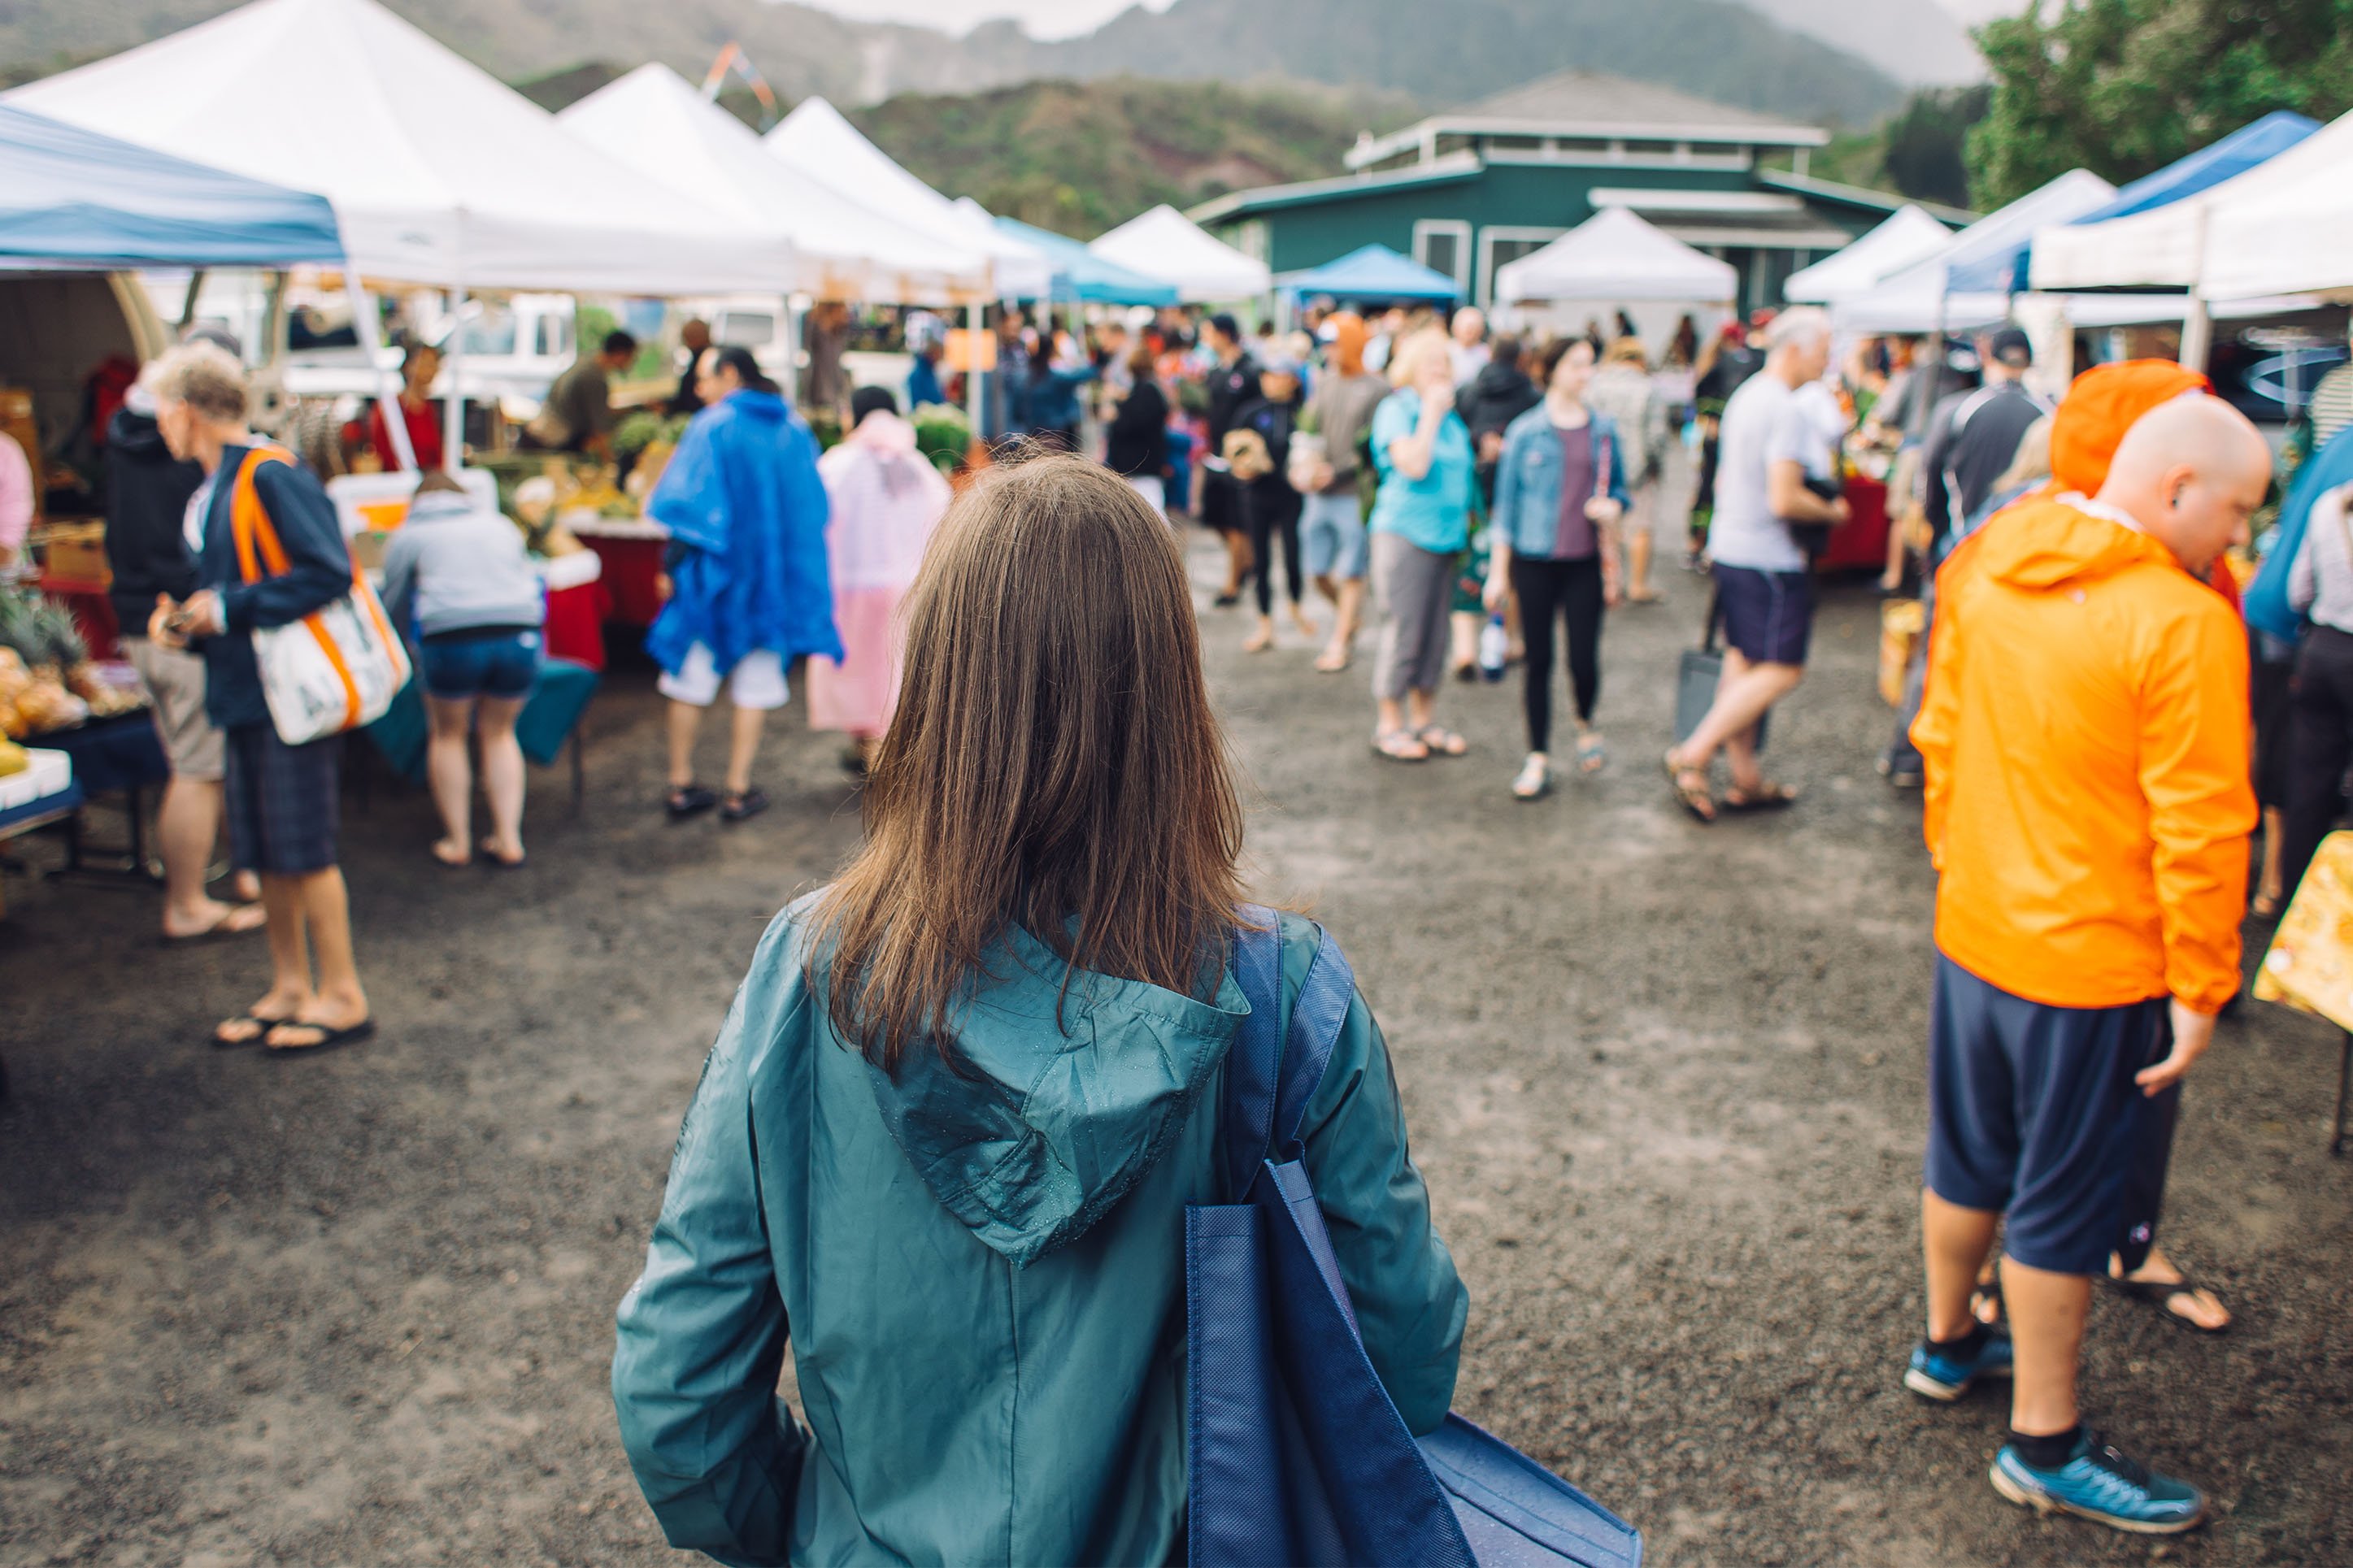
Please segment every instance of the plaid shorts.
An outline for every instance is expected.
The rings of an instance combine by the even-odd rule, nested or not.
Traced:
[[[227,731],[226,804],[233,866],[264,874],[300,875],[332,868],[336,863],[339,818],[339,780],[343,737],[335,736],[297,747],[285,744],[269,723],[237,727]]]

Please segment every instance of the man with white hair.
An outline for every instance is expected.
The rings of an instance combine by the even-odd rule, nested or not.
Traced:
[[[2009,1436],[1989,1476],[2006,1500],[2146,1534],[2188,1531],[2206,1511],[2200,1489],[2129,1458],[2085,1425],[2077,1403],[2077,1370],[2091,1289],[2126,1237],[2134,1157],[2169,1093],[2211,1043],[2216,1015],[2237,994],[2253,800],[2246,633],[2207,577],[2266,494],[2271,454],[2255,427],[2221,400],[2200,394],[2159,402],[2125,433],[2094,498],[2075,491],[2009,508],[1959,545],[1942,568],[1926,699],[1912,734],[1926,763],[1925,835],[1939,875],[1930,1032],[1930,1126],[1922,1202],[1928,1321],[1903,1379],[1915,1393],[1950,1402],[1987,1377],[2012,1380]],[[1970,1313],[1971,1289],[2005,1219],[2001,1276],[2010,1335],[1994,1334]],[[2054,416],[2053,451],[2072,450],[2099,410],[2080,387]]]
[[[1493,360],[1493,351],[1487,342],[1487,322],[1482,311],[1472,305],[1456,310],[1450,323],[1449,349],[1454,384],[1458,390],[1471,382]]]
[[[1832,447],[1800,393],[1824,374],[1831,351],[1831,318],[1820,309],[1801,307],[1780,313],[1768,328],[1767,363],[1734,393],[1723,414],[1713,519],[1708,542],[1725,647],[1721,682],[1710,710],[1690,736],[1665,754],[1665,766],[1679,801],[1696,820],[1712,823],[1720,809],[1742,811],[1786,807],[1797,792],[1763,777],[1757,761],[1757,731],[1767,711],[1801,681],[1815,606],[1809,558],[1790,525],[1843,523],[1849,504],[1832,489]],[[1720,803],[1712,795],[1708,769],[1719,749],[1729,758],[1732,786]]]

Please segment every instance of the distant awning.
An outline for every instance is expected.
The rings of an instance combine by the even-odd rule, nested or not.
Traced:
[[[1179,303],[1179,291],[1174,285],[1148,277],[1099,256],[1080,241],[1001,216],[993,218],[997,228],[1041,250],[1051,265],[1050,295],[1051,301],[1157,306],[1172,306]]]
[[[1456,280],[1379,244],[1369,244],[1322,267],[1280,278],[1281,286],[1301,296],[1327,295],[1343,301],[1391,302],[1409,300],[1451,301],[1460,298],[1462,290]]]

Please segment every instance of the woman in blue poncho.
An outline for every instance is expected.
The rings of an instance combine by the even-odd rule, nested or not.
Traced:
[[[733,346],[706,350],[699,363],[698,392],[704,401],[647,502],[647,514],[670,531],[669,600],[649,634],[648,649],[664,671],[658,687],[670,700],[668,813],[680,819],[716,806],[726,820],[741,820],[765,808],[767,800],[750,782],[765,714],[787,701],[786,665],[811,653],[842,658],[833,617],[825,533],[829,508],[816,466],[818,446],[807,424],[787,405],[746,350]],[[695,782],[692,755],[702,710],[715,701],[724,680],[735,715],[723,795]]]

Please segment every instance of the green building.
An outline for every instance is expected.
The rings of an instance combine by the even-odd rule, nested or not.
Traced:
[[[1321,265],[1370,242],[1386,245],[1457,279],[1470,302],[1490,304],[1496,269],[1574,228],[1603,205],[1625,205],[1666,232],[1738,268],[1745,310],[1778,302],[1788,274],[1847,245],[1905,203],[1902,198],[1809,177],[1809,154],[1830,140],[1828,132],[1705,101],[1670,89],[1585,71],[1557,73],[1386,135],[1361,137],[1338,177],[1235,192],[1195,208],[1189,216],[1282,275]],[[1930,207],[1939,217],[1959,224],[1971,215]]]

